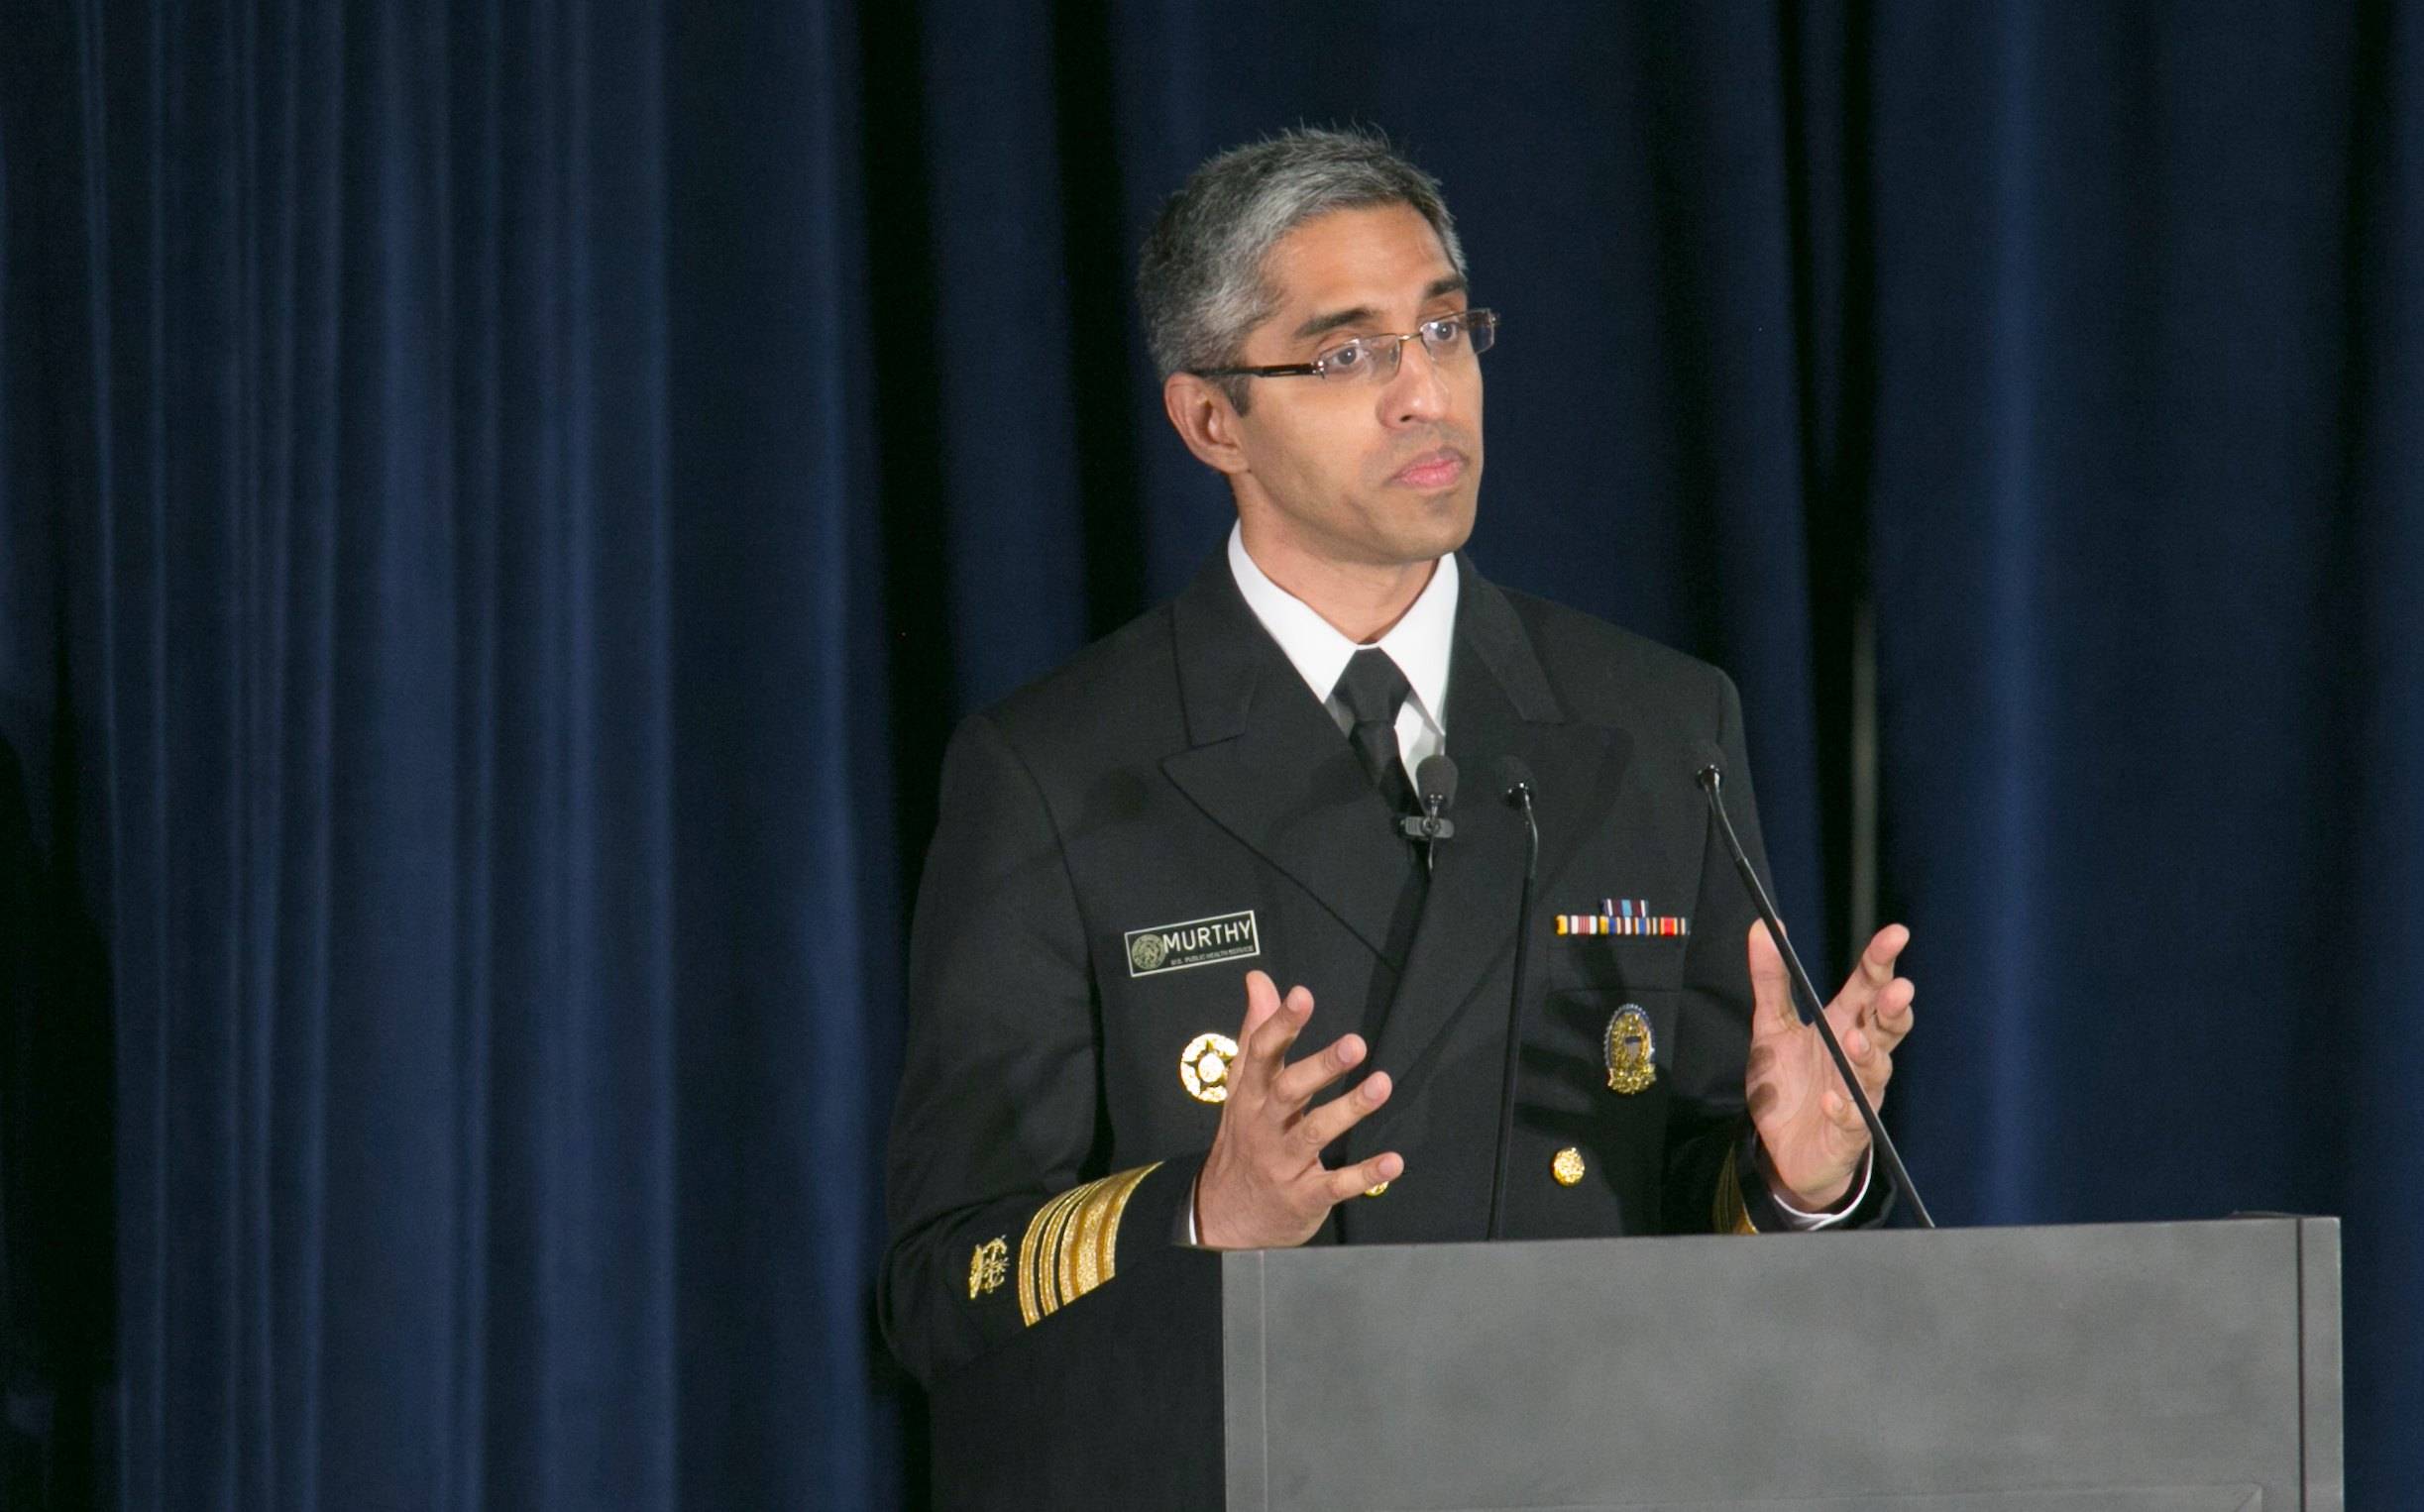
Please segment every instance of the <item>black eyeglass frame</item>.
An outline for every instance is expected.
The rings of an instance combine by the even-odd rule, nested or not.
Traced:
[[[1401,365],[1403,342],[1420,338],[1436,360],[1438,353],[1422,328],[1454,322],[1460,335],[1470,342],[1472,354],[1477,358],[1493,345],[1500,316],[1494,310],[1484,308],[1465,310],[1427,320],[1413,332],[1389,333],[1349,339],[1318,355],[1310,363],[1188,370],[1194,376],[1202,378],[1314,377],[1326,379],[1332,378],[1327,366],[1337,352],[1353,347],[1367,351],[1375,357],[1374,376],[1393,375]],[[1387,343],[1387,363],[1377,363],[1379,344]],[[1351,378],[1363,377],[1359,373],[1346,376]]]

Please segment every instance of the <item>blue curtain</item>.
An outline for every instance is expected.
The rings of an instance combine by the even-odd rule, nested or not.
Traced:
[[[1952,1221],[1996,1223],[2208,1217],[2244,1209],[2344,1215],[2351,1505],[2396,1505],[2424,1480],[2424,1440],[2402,1426],[2424,1402],[2423,1111],[2403,1075],[2424,1043],[2424,16],[2389,4],[2363,7],[1999,7],[1990,17],[1915,6],[1882,10],[1865,29],[1857,126],[1867,228],[1854,303],[1866,348],[1850,371],[1872,421],[1857,450],[1873,560],[1888,884],[1920,941],[1928,1036],[1896,1086],[1914,1168]]]
[[[1126,295],[1134,248],[1157,202],[1207,153],[1299,120],[1379,123],[1447,182],[1484,298],[1499,309],[1479,564],[1725,664],[1742,684],[1773,864],[1796,930],[1839,964],[1860,915],[1870,655],[1883,912],[1914,923],[1924,1028],[1903,1055],[1890,1115],[1939,1215],[1967,1224],[2187,1217],[2277,1207],[2347,1216],[2351,1496],[2367,1506],[2421,1478],[2424,1123],[2401,1074],[2424,1048],[2424,28],[2402,7],[1808,4],[1701,8],[972,0],[662,8],[615,0],[420,4],[16,2],[0,12],[0,1250],[10,1507],[884,1507],[921,1501],[919,1406],[871,1331],[881,1134],[898,1056],[902,935],[948,725],[1177,587],[1226,530],[1226,499],[1166,433]]]
[[[872,1163],[897,1036],[898,875],[891,820],[879,513],[873,508],[855,43],[843,17],[765,11],[742,32],[673,24],[647,6],[340,7],[107,6],[11,19],[6,149],[7,742],[34,795],[20,813],[50,918],[77,921],[94,959],[20,975],[10,1023],[34,1053],[10,1065],[10,1239],[13,1419],[53,1430],[37,1478],[55,1500],[184,1508],[886,1504],[902,1482],[895,1402],[875,1380],[866,1282],[880,1240]],[[48,1199],[89,1202],[55,1171],[108,1195],[61,1240]],[[56,1303],[109,1320],[59,1336]]]

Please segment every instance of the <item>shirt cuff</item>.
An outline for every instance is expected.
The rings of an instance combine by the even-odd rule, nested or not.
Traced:
[[[1172,1226],[1171,1242],[1175,1244],[1194,1246],[1199,1244],[1195,1216],[1195,1197],[1200,1178],[1200,1168],[1196,1176],[1190,1183],[1186,1200],[1181,1205]]]
[[[1785,1188],[1775,1178],[1763,1147],[1760,1162],[1769,1187],[1769,1200],[1790,1229],[1796,1232],[1807,1232],[1824,1229],[1840,1224],[1858,1209],[1867,1196],[1873,1171],[1873,1149],[1864,1152],[1858,1178],[1847,1191],[1846,1197],[1831,1208],[1822,1212],[1809,1212],[1795,1205],[1783,1195]]]

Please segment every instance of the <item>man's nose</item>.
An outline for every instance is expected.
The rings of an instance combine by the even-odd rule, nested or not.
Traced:
[[[1409,337],[1400,344],[1396,372],[1386,380],[1381,394],[1383,423],[1395,426],[1433,423],[1447,414],[1449,403],[1444,376],[1426,344],[1417,337]]]

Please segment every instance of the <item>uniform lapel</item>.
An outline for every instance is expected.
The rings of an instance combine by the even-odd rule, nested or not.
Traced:
[[[1190,747],[1163,759],[1163,772],[1211,818],[1307,891],[1393,968],[1405,964],[1391,948],[1391,927],[1413,866],[1411,847],[1393,832],[1387,806],[1363,771],[1339,728],[1239,595],[1224,555],[1215,555],[1173,605],[1171,625]]]
[[[1378,1036],[1373,1064],[1389,1070],[1402,1089],[1354,1141],[1360,1149],[1384,1147],[1383,1133],[1395,1112],[1421,1103],[1417,1095],[1446,1042],[1472,1032],[1501,1036],[1524,861],[1524,834],[1520,814],[1503,800],[1502,757],[1519,756],[1531,770],[1542,849],[1538,879],[1542,897],[1613,803],[1632,745],[1619,730],[1568,721],[1522,622],[1505,596],[1460,558],[1461,588],[1446,728],[1448,749],[1460,771],[1456,837],[1441,847],[1424,912],[1397,993]]]

